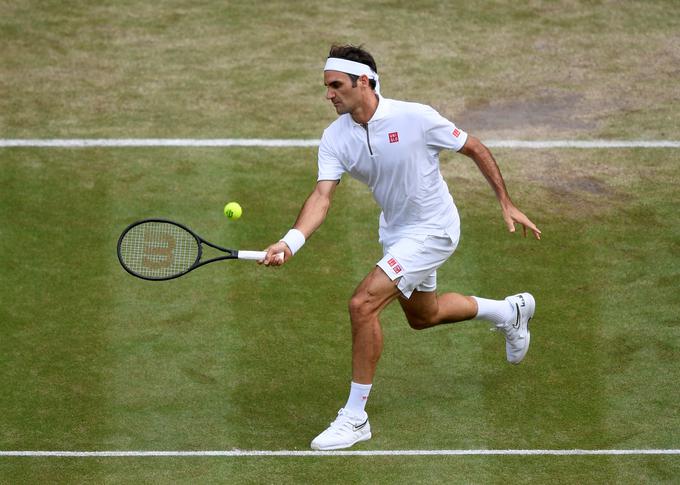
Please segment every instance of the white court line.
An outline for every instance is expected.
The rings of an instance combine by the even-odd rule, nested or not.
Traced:
[[[153,139],[129,138],[127,139],[0,139],[0,148],[24,147],[29,148],[78,148],[99,147],[103,148],[118,147],[315,147],[319,145],[320,140],[316,139],[165,139]],[[610,148],[680,148],[680,141],[671,140],[522,140],[484,140],[485,145],[491,147],[506,148],[544,149],[555,148],[583,148],[587,149]]]
[[[680,449],[612,449],[608,450],[560,449],[496,450],[407,450],[329,451],[267,450],[241,450],[235,449],[223,451],[0,451],[0,457],[67,457],[81,458],[90,457],[98,458],[113,457],[321,457],[344,456],[505,456],[510,455],[529,456],[583,456],[602,455],[606,456],[619,455],[680,455]]]
[[[314,139],[0,139],[0,147],[56,148],[119,147],[313,147],[318,146],[320,140]]]

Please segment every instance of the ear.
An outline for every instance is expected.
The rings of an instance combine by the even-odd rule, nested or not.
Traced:
[[[363,87],[370,88],[370,81],[367,75],[364,74],[359,76],[358,81]]]

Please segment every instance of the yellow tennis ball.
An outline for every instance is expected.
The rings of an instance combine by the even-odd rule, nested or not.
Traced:
[[[224,209],[224,213],[226,217],[230,219],[235,220],[240,218],[242,214],[242,209],[240,205],[236,202],[230,202],[225,205]]]

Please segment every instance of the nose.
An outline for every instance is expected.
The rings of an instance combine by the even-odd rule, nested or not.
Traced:
[[[328,89],[327,87],[326,99],[331,100],[335,97],[335,93],[333,89],[329,87]]]

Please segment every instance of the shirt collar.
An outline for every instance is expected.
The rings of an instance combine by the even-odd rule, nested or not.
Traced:
[[[379,120],[386,117],[389,111],[389,102],[390,100],[383,97],[379,93],[375,93],[378,98],[378,105],[373,115],[369,120],[369,123]],[[361,124],[355,122],[353,118],[349,114],[349,118],[356,126],[361,126]]]
[[[369,121],[376,121],[383,118],[387,116],[389,109],[389,100],[385,99],[379,94],[377,94],[379,101],[377,108],[373,115]]]

